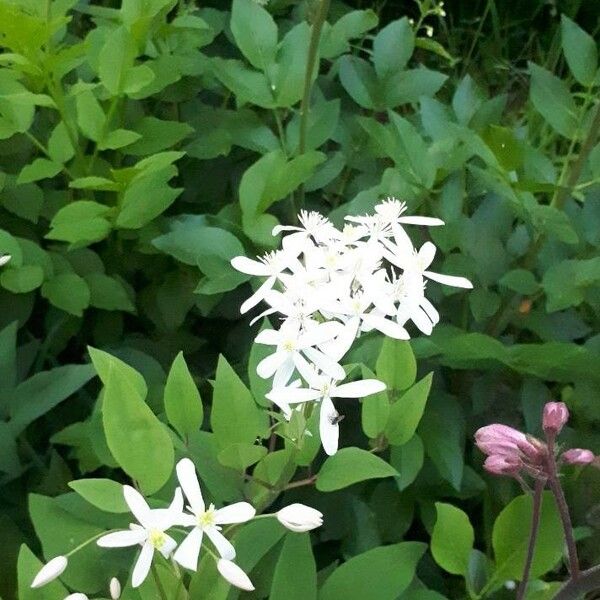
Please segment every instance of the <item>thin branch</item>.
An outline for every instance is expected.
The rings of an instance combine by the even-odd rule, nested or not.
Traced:
[[[579,577],[575,580],[571,579],[561,588],[553,600],[577,600],[584,596],[584,594],[600,589],[600,564],[580,573]]]

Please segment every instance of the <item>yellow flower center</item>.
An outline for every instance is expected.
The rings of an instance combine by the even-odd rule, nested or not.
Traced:
[[[216,512],[213,504],[212,503],[205,512],[201,513],[197,516],[198,524],[201,528],[207,527],[215,525]]]
[[[282,345],[283,349],[287,352],[293,352],[295,348],[295,344],[293,340],[285,340]]]
[[[160,550],[166,542],[166,536],[163,531],[157,530],[151,530],[148,537],[148,540],[153,547],[157,550]]]

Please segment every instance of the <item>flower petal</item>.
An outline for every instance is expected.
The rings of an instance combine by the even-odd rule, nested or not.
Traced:
[[[406,216],[404,217],[399,217],[398,220],[400,223],[407,224],[419,225],[430,226],[440,226],[445,225],[444,221],[440,219],[432,217],[416,216]]]
[[[453,276],[435,273],[430,271],[424,271],[423,274],[427,278],[442,284],[460,288],[471,289],[473,288],[473,284],[467,279],[463,277]]]
[[[146,578],[150,569],[154,553],[154,548],[151,544],[147,542],[143,546],[136,563],[132,575],[132,587],[136,588],[140,586]]]
[[[134,516],[143,527],[148,527],[151,510],[143,496],[135,489],[128,485],[123,485],[123,492],[125,500]]]
[[[265,295],[272,287],[275,281],[275,277],[269,277],[256,291],[256,292],[241,305],[240,309],[240,313],[244,314],[253,308],[258,304],[264,299]]]
[[[173,557],[175,561],[185,568],[193,571],[197,570],[199,554],[201,549],[203,534],[203,530],[198,527],[194,527],[177,549]]]
[[[256,337],[255,342],[260,344],[273,345],[277,346],[280,342],[282,337],[279,331],[272,329],[265,329],[260,331]]]
[[[330,321],[314,326],[300,336],[298,340],[298,348],[302,349],[305,348],[317,346],[327,341],[332,339],[341,333],[341,329],[343,326],[339,323]]]
[[[235,549],[229,540],[215,527],[213,526],[204,528],[206,533],[214,545],[221,557],[232,561],[236,555]]]
[[[333,403],[329,397],[325,397],[322,402],[320,412],[320,420],[319,427],[322,446],[328,455],[333,455],[337,452],[339,440],[339,426],[335,419],[338,415]]]
[[[180,484],[185,494],[190,506],[195,513],[200,513],[205,511],[205,506],[194,463],[188,458],[183,458],[178,463],[176,467],[177,476]]]
[[[276,351],[259,362],[257,366],[257,373],[261,378],[266,379],[272,377],[285,361],[288,357],[288,352]]]
[[[166,558],[169,558],[177,546],[177,542],[173,538],[167,534],[165,534],[165,540],[163,544],[160,549],[161,554]]]
[[[238,502],[222,508],[216,511],[215,520],[217,524],[225,524],[242,523],[248,521],[254,517],[256,513],[255,508],[247,502]]]
[[[246,591],[252,591],[255,589],[251,581],[245,572],[237,565],[230,560],[220,559],[217,563],[217,568],[222,577],[232,585]]]
[[[322,371],[331,377],[337,380],[345,379],[345,371],[338,363],[315,348],[305,348],[303,351],[310,360]]]
[[[418,252],[418,257],[420,265],[423,270],[427,268],[433,261],[436,253],[436,247],[433,243],[428,241],[424,243],[421,247]]]
[[[376,379],[366,379],[340,385],[335,387],[333,392],[332,397],[349,398],[360,398],[386,390],[386,384]]]
[[[284,387],[282,388],[273,388],[266,396],[268,399],[277,404],[282,403],[289,404],[306,402],[318,399],[321,395],[318,390],[303,388]]]
[[[402,326],[395,322],[385,318],[371,314],[363,315],[363,322],[371,328],[377,329],[377,330],[386,335],[395,339],[406,340],[410,339],[408,332]]]
[[[257,276],[268,276],[270,271],[267,265],[259,261],[253,260],[244,256],[238,256],[233,258],[230,262],[233,268],[245,274]]]
[[[144,542],[147,537],[147,533],[145,529],[136,529],[134,530],[126,530],[110,533],[98,539],[96,543],[99,547],[116,548],[127,547],[137,545]]]

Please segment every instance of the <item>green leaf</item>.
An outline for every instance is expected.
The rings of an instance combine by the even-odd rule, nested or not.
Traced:
[[[319,471],[316,486],[319,491],[329,492],[341,489],[361,481],[394,476],[398,476],[397,471],[381,458],[365,450],[353,447],[340,449],[335,455],[328,457]]]
[[[342,15],[331,27],[326,21],[323,26],[323,30],[320,43],[320,55],[324,58],[332,59],[346,52],[350,52],[350,40],[363,37],[364,34],[377,26],[378,22],[377,14],[371,9],[365,10],[355,10]]]
[[[135,312],[135,308],[123,284],[118,280],[102,273],[91,273],[85,276],[85,280],[90,290],[90,305],[104,310],[113,311],[117,310],[131,312]]]
[[[76,95],[77,121],[81,132],[88,138],[97,142],[102,138],[106,124],[106,117],[102,108],[93,93],[89,90],[85,90]]]
[[[520,495],[506,506],[498,516],[494,524],[492,535],[492,544],[494,549],[496,564],[495,578],[499,580],[513,579],[518,580],[522,577],[523,566],[525,561],[532,516],[533,500],[530,495]],[[544,492],[543,497],[539,531],[531,569],[531,578],[538,578],[554,568],[561,558],[564,540],[560,520],[551,492]]]
[[[396,477],[398,488],[402,491],[408,487],[416,478],[423,467],[424,459],[424,447],[420,437],[416,433],[410,440],[401,446],[392,446],[390,456],[390,464],[399,471],[399,477]]]
[[[41,289],[41,293],[44,298],[48,299],[50,303],[64,311],[79,317],[83,316],[83,310],[89,306],[91,294],[88,286],[85,280],[76,274],[67,272],[55,276],[51,279],[44,282]]]
[[[385,383],[389,390],[402,391],[412,386],[416,382],[417,368],[415,357],[409,342],[385,337],[376,363],[375,370],[377,377]]]
[[[317,600],[317,576],[315,560],[313,554],[309,533],[299,533],[288,532],[284,541],[275,569],[269,599],[274,600]]]
[[[140,139],[141,135],[134,131],[123,129],[116,129],[106,134],[98,143],[98,150],[111,149],[117,149],[132,144]]]
[[[69,484],[70,487],[92,505],[106,512],[115,513],[124,513],[131,512],[123,496],[123,486],[117,482],[107,479],[101,479],[89,478],[72,481]]]
[[[520,294],[527,295],[531,295],[537,292],[539,288],[539,285],[532,272],[524,269],[516,269],[508,272],[500,279],[499,283]]]
[[[137,141],[123,149],[123,152],[129,155],[149,155],[173,147],[194,131],[192,127],[186,123],[175,121],[162,120],[151,116],[146,116],[136,123],[133,130],[142,137]]]
[[[279,47],[277,57],[277,74],[273,84],[277,107],[290,108],[301,100],[303,94],[311,32],[310,26],[305,22],[301,22],[290,30],[285,36]]]
[[[99,54],[98,61],[98,72],[101,82],[105,86],[112,96],[118,96],[122,94],[125,86],[125,80],[127,72],[132,68],[134,62],[136,51],[134,40],[131,35],[123,25],[112,29],[106,36],[104,44]]]
[[[108,353],[98,349],[88,346],[88,351],[95,369],[105,387],[108,383],[109,377],[114,370],[118,370],[121,377],[127,379],[134,387],[138,395],[145,397],[148,390],[146,383],[142,375],[131,366]]]
[[[415,575],[416,566],[426,550],[426,545],[418,542],[404,542],[397,544],[374,548],[351,558],[340,566],[328,577],[320,591],[319,600],[396,600],[403,591],[409,586]]]
[[[48,141],[48,151],[51,159],[57,163],[63,164],[69,161],[74,156],[75,152],[65,124],[62,120],[54,129]]]
[[[215,378],[211,415],[211,426],[221,449],[236,443],[253,444],[256,438],[266,433],[267,423],[267,415],[256,404],[251,394],[224,357],[220,355]]]
[[[374,70],[368,62],[360,58],[354,56],[344,55],[339,62],[339,75],[341,84],[347,92],[357,104],[364,108],[371,109],[383,108],[383,103],[381,89]]]
[[[404,393],[401,398],[392,405],[385,434],[390,444],[395,445],[402,445],[409,441],[413,436],[419,424],[424,412],[425,407],[431,387],[433,372],[429,374]]]
[[[56,598],[65,598],[69,591],[57,580],[51,582],[39,589],[32,589],[31,584],[34,578],[44,565],[42,564],[25,544],[21,545],[18,560],[18,585],[19,589],[18,596],[19,600],[56,600]]]
[[[138,483],[146,494],[151,494],[159,490],[167,481],[172,473],[174,462],[174,450],[172,441],[166,428],[158,419],[146,403],[137,383],[137,378],[132,377],[123,369],[121,361],[113,357],[109,361],[102,403],[103,424],[107,443],[111,453],[125,472]]]
[[[243,443],[236,443],[227,446],[220,451],[217,458],[222,465],[239,471],[244,471],[252,465],[258,462],[266,456],[268,452],[266,448],[255,444]]]
[[[256,68],[264,71],[274,63],[278,36],[277,25],[269,13],[254,0],[234,0],[232,6],[230,27],[237,46],[251,64]]]
[[[466,576],[469,569],[469,561],[474,541],[474,531],[467,514],[453,505],[436,502],[437,518],[431,537],[431,552],[438,565],[451,574]]]
[[[600,257],[583,260],[565,260],[551,265],[545,273],[542,281],[542,285],[547,296],[546,311],[552,312],[579,305],[585,300],[586,288],[600,283]]]
[[[562,48],[568,65],[571,72],[577,81],[585,86],[589,86],[593,83],[597,73],[598,65],[598,52],[595,39],[573,21],[562,13],[561,18]]]
[[[373,439],[380,435],[384,430],[388,421],[390,410],[390,403],[388,391],[384,391],[364,397],[361,401],[361,421],[363,430],[367,436]],[[375,378],[375,376],[365,365],[361,366],[363,379]]]
[[[382,89],[380,92],[383,107],[391,109],[406,104],[419,102],[423,96],[428,97],[433,97],[444,84],[448,77],[440,72],[431,70],[424,67],[400,71],[388,77],[385,81]]]
[[[61,164],[45,158],[37,158],[30,164],[23,167],[17,179],[17,184],[24,184],[34,182],[42,179],[51,178],[58,174],[63,169]]]
[[[378,77],[383,79],[394,72],[404,68],[412,55],[414,48],[414,33],[407,17],[401,19],[390,23],[377,34],[373,42],[373,61]]]
[[[39,265],[26,265],[21,267],[4,269],[0,274],[0,285],[6,289],[14,293],[27,293],[41,286],[44,278],[44,271]]]
[[[164,393],[164,403],[167,417],[171,425],[183,436],[198,430],[202,426],[203,414],[203,406],[199,391],[189,370],[182,352],[180,352],[173,362],[166,383]]]
[[[46,235],[47,239],[65,241],[77,246],[85,246],[103,239],[111,232],[111,223],[105,218],[111,209],[107,206],[93,201],[81,200],[66,205],[55,214],[50,224],[50,230]]]
[[[529,66],[531,77],[530,98],[535,108],[558,133],[568,138],[572,138],[577,129],[578,123],[576,104],[565,83],[547,70],[531,62]]]

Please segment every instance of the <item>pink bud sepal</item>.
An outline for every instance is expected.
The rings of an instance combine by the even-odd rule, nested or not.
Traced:
[[[569,419],[569,412],[567,406],[562,402],[549,402],[544,406],[543,413],[543,418],[542,425],[544,430],[547,434],[552,433],[556,435],[560,432]]]
[[[593,463],[596,457],[589,449],[574,448],[566,451],[561,455],[561,459],[564,463],[572,465],[587,465]]]

